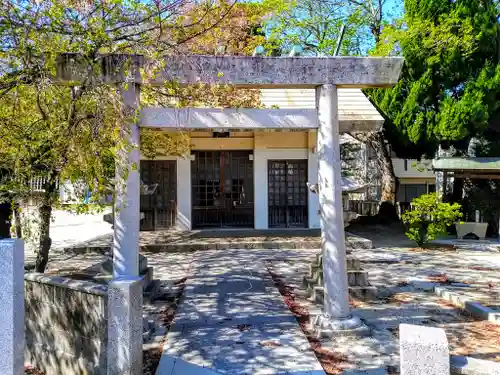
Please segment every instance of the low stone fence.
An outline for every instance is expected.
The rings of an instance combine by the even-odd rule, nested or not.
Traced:
[[[401,324],[399,328],[400,346],[401,375],[457,375],[461,374],[468,375],[500,375],[500,363],[463,356],[450,356],[447,338],[444,329],[406,324]]]
[[[363,216],[373,216],[378,214],[380,203],[379,201],[375,201],[353,200],[347,200],[347,204],[344,208],[345,210],[355,212]]]
[[[25,356],[25,363],[32,365],[49,374],[80,375],[105,375],[107,366],[107,338],[108,334],[107,313],[107,287],[90,282],[73,280],[57,276],[52,276],[41,274],[25,274],[25,331],[26,335]]]

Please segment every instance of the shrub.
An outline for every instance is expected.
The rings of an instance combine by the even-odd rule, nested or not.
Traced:
[[[403,214],[403,221],[407,226],[406,236],[410,239],[416,242],[418,246],[422,246],[426,243],[437,238],[438,236],[446,233],[446,228],[454,223],[462,217],[461,208],[460,204],[456,203],[453,204],[440,202],[437,197],[436,193],[422,195],[412,200],[412,209]]]

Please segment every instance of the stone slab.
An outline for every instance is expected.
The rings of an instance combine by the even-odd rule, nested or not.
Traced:
[[[61,287],[91,294],[102,296],[106,296],[107,292],[107,286],[95,283],[91,281],[83,280],[76,280],[66,277],[59,276],[55,275],[50,275],[38,273],[29,273],[24,275],[24,280],[29,281],[51,285],[57,287]]]
[[[371,240],[348,232],[346,232],[345,235],[346,242],[346,246],[347,248],[358,249],[369,249],[373,248],[373,244]]]
[[[164,81],[174,81],[183,84],[193,84],[201,82],[229,84],[239,86],[264,87],[313,87],[325,84],[336,84],[340,86],[355,87],[374,87],[391,86],[395,84],[399,77],[403,62],[403,58],[390,58],[328,57],[297,57],[279,58],[240,56],[197,56],[176,56],[166,57],[164,66],[168,67],[155,76],[153,84],[164,85]]]
[[[147,80],[149,84],[163,86],[168,82],[178,82],[181,86],[201,83],[218,84],[225,84],[248,87],[313,87],[324,84],[335,84],[347,87],[389,87],[397,83],[403,64],[403,58],[397,57],[284,57],[181,55],[165,57],[162,61],[146,60],[141,56],[124,54],[100,55],[100,65],[106,67],[91,76],[92,80],[109,83],[124,81],[140,83],[144,80],[140,72],[142,66],[150,75]],[[58,56],[56,81],[77,81],[88,78],[88,63],[77,53],[65,53]],[[103,76],[102,71],[107,72]]]
[[[433,292],[437,284],[433,282],[430,282],[425,279],[417,277],[409,277],[407,280],[408,283],[412,285],[417,289]]]
[[[461,375],[500,375],[500,363],[468,357],[462,356],[453,356],[453,354],[450,358],[451,372],[452,375],[460,374]]]
[[[235,250],[231,250],[226,253],[216,251],[198,255],[195,260],[193,277],[188,278],[173,324],[168,334],[157,375],[224,374],[305,374],[324,375],[324,371],[315,356],[305,336],[276,288],[257,254]]]
[[[298,331],[297,323],[289,323],[248,325],[243,328],[233,323],[233,324],[198,327],[177,326],[166,338],[173,341],[164,350],[163,356],[167,355],[171,359],[179,359],[201,367],[209,368],[216,373],[231,374],[257,374],[308,373],[312,371],[319,371],[323,373],[322,367],[317,361],[304,335]],[[174,371],[179,364],[172,363]]]
[[[438,328],[401,324],[399,328],[400,346],[401,375],[442,375],[449,374],[450,368],[448,342],[444,330]]]

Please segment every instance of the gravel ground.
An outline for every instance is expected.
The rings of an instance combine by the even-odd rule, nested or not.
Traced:
[[[469,251],[459,251],[441,248],[418,250],[399,232],[385,228],[366,229],[362,232],[354,233],[373,240],[376,248],[355,250],[353,254],[361,260],[363,268],[369,271],[369,279],[372,284],[391,294],[385,298],[368,302],[350,300],[353,313],[363,318],[372,329],[372,336],[365,338],[337,338],[322,341],[321,344],[337,361],[329,368],[324,369],[330,374],[337,374],[339,370],[367,370],[381,367],[396,375],[399,367],[399,353],[398,330],[400,322],[444,328],[447,334],[451,354],[463,355],[500,362],[500,326],[484,321],[478,321],[463,313],[459,309],[436,296],[431,289],[436,285],[449,285],[453,282],[473,285],[462,293],[479,298],[484,303],[498,303],[498,287],[500,283],[500,253]],[[293,295],[292,308],[300,312],[299,319],[305,320],[311,311],[318,311],[319,307],[303,297],[304,290],[301,281],[308,271],[311,258],[297,256],[286,259],[268,259],[268,270],[282,283],[281,289],[287,291],[284,295],[285,302],[291,298],[286,293]]]

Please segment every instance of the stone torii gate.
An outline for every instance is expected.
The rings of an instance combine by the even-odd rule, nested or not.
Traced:
[[[233,85],[238,87],[257,88],[316,88],[316,107],[314,128],[318,128],[317,147],[319,164],[318,169],[318,179],[325,292],[324,313],[316,322],[320,328],[344,334],[367,332],[360,320],[350,314],[346,268],[346,254],[341,191],[341,171],[337,88],[391,87],[399,79],[403,58],[351,57],[283,57],[209,56],[170,56],[160,63],[164,68],[159,70],[153,78],[144,81],[139,74],[139,68],[148,67],[159,62],[145,61],[141,56],[108,55],[102,57],[100,80],[112,84],[128,83],[122,91],[124,103],[132,109],[140,109],[140,84],[163,86],[165,82],[175,82],[181,85],[188,85],[200,83]],[[138,278],[139,230],[139,208],[140,182],[138,168],[130,168],[124,189],[116,199],[113,252],[115,278],[119,280]],[[83,78],[81,63],[76,55],[60,55],[58,66],[58,79],[75,82]],[[128,165],[139,165],[139,123],[133,123],[130,134],[132,149],[125,157]],[[172,109],[155,109],[158,116],[172,117]],[[122,63],[129,61],[129,72],[125,75]],[[265,109],[252,109],[253,113],[262,113],[265,117]],[[282,110],[284,124],[287,112]],[[128,339],[132,340],[133,335],[128,335]],[[230,109],[221,111],[236,111]]]

